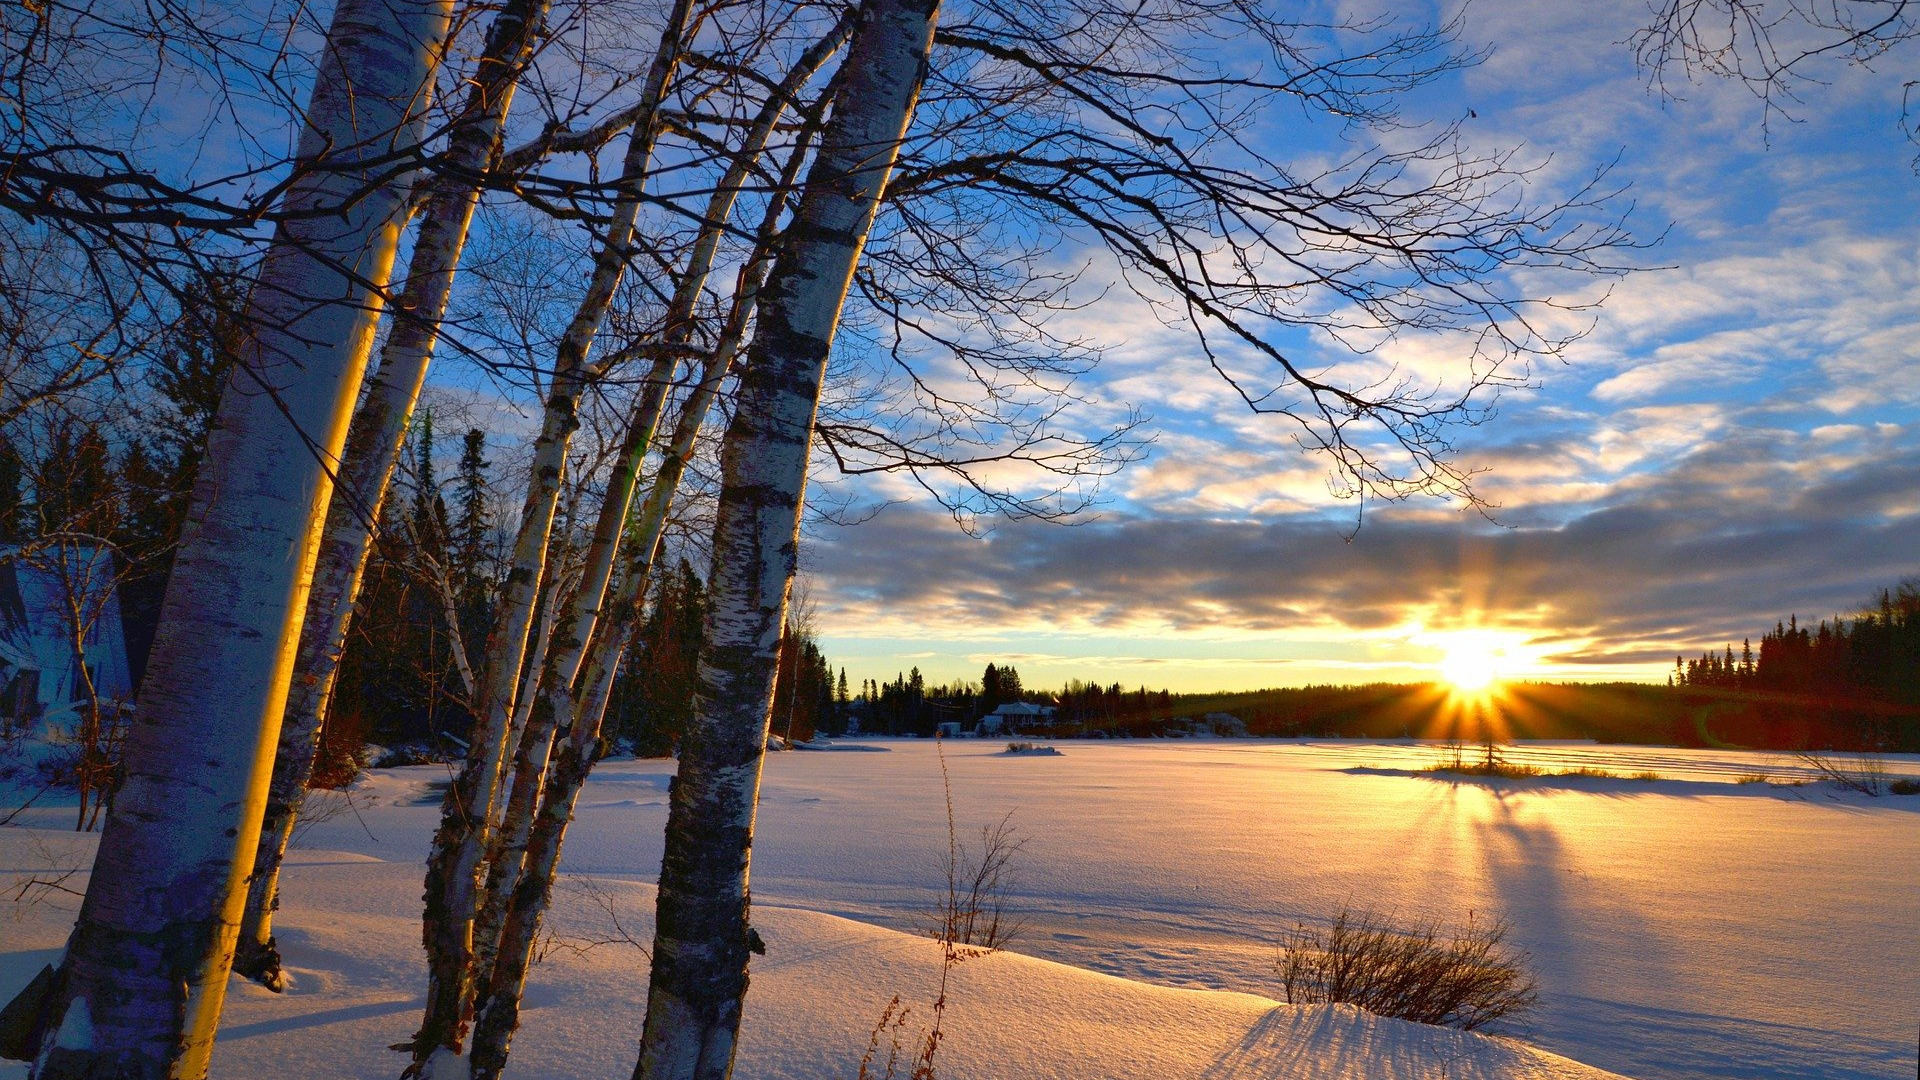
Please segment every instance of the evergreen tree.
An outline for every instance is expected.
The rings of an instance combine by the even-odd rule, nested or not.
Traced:
[[[493,526],[487,474],[490,464],[485,458],[485,432],[474,427],[464,435],[462,454],[456,470],[457,511],[452,536],[457,564],[466,576],[474,578],[481,576],[487,537]]]
[[[69,418],[53,427],[45,455],[34,471],[34,527],[37,534],[75,533],[106,537],[118,531],[120,505],[107,443],[96,425]]]
[[[413,477],[414,489],[410,516],[416,543],[436,557],[443,556],[449,532],[448,512],[440,493],[434,457],[434,431],[431,409],[422,413],[415,444]]]
[[[647,610],[612,692],[603,726],[609,739],[625,740],[639,756],[671,756],[692,717],[697,686],[697,664],[706,608],[705,585],[688,561],[682,557],[674,571],[658,576]]]
[[[1001,674],[997,666],[990,661],[984,670],[981,682],[981,689],[978,699],[978,706],[982,716],[993,713],[1003,702]]]
[[[163,333],[144,373],[158,400],[142,411],[142,421],[121,457],[118,471],[125,512],[116,540],[129,565],[119,588],[130,665],[138,687],[158,622],[160,607],[186,518],[188,500],[203,457],[223,389],[249,332],[244,316],[245,285],[236,274],[206,274],[186,290],[179,314]]]
[[[495,571],[487,549],[494,524],[490,503],[489,463],[485,457],[485,432],[475,427],[466,433],[455,479],[457,509],[450,537],[453,580],[459,593],[457,601],[464,638],[469,644],[483,640],[492,620],[491,600]]]
[[[1737,662],[1729,643],[1722,653],[1703,653],[1697,660],[1678,660],[1672,681],[1675,686],[1763,691],[1773,697],[1752,707],[1754,716],[1775,727],[1755,737],[1772,745],[1799,746],[1816,739],[1819,744],[1854,745],[1871,749],[1920,749],[1920,717],[1910,707],[1920,705],[1920,581],[1910,580],[1880,593],[1873,604],[1850,619],[1821,620],[1811,631],[1793,615],[1762,636],[1757,651],[1747,641]]]

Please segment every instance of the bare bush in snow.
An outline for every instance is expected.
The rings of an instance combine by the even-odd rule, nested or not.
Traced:
[[[1888,774],[1886,761],[1878,755],[1867,754],[1843,756],[1807,751],[1795,755],[1800,762],[1813,770],[1822,779],[1831,781],[1845,789],[1872,797],[1884,795],[1888,788]]]
[[[1374,912],[1342,910],[1325,930],[1301,924],[1282,942],[1279,969],[1286,1000],[1293,1004],[1351,1003],[1379,1015],[1470,1031],[1525,1013],[1537,1003],[1537,986],[1525,952],[1504,944],[1510,926],[1503,918],[1481,923],[1470,914],[1464,926],[1453,930],[1431,922],[1398,930]]]

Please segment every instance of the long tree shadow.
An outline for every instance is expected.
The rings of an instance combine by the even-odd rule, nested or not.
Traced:
[[[1537,1058],[1519,1043],[1488,1039],[1449,1029],[1371,1017],[1352,1005],[1301,1007],[1282,1006],[1263,1014],[1239,1042],[1214,1060],[1197,1080],[1490,1080],[1497,1077],[1537,1075]]]
[[[425,1004],[422,996],[416,995],[395,1000],[357,1004],[251,1023],[223,1027],[218,1035],[221,1040],[229,1041],[379,1017],[418,1010]]]
[[[1656,797],[1693,800],[1711,798],[1767,799],[1808,804],[1852,814],[1890,811],[1920,814],[1920,796],[1890,794],[1871,796],[1847,790],[1829,781],[1781,782],[1746,782],[1734,780],[1582,774],[1577,772],[1548,772],[1535,776],[1487,776],[1469,772],[1438,771],[1426,769],[1355,766],[1339,770],[1350,775],[1409,778],[1454,788],[1480,789],[1505,794],[1532,792],[1575,792],[1592,796],[1621,799]]]
[[[1581,1028],[1568,1001],[1604,998],[1627,942],[1643,985],[1664,985],[1669,968],[1664,947],[1644,921],[1617,904],[1604,912],[1582,909],[1577,881],[1586,875],[1569,854],[1551,818],[1551,803],[1497,785],[1486,789],[1485,811],[1470,820],[1490,889],[1513,928],[1513,943],[1527,949],[1541,982],[1541,1004],[1526,1030],[1543,1045],[1603,1068],[1619,1068],[1619,1043],[1634,1036],[1626,1032],[1603,1033]],[[1607,970],[1599,970],[1595,961],[1607,957]]]
[[[1606,1067],[1645,1080],[1695,1078],[1703,1076],[1735,1076],[1747,1080],[1873,1080],[1910,1075],[1914,1067],[1914,1046],[1909,1042],[1867,1037],[1859,1033],[1646,1005],[1601,998],[1569,996],[1559,1002],[1557,1026],[1584,1044],[1610,1046]],[[1809,1010],[1817,1014],[1818,1002],[1808,1002]]]
[[[1474,787],[1455,790],[1456,827],[1465,827],[1477,842],[1488,887],[1514,924],[1513,941],[1532,952],[1541,978],[1541,1004],[1528,1037],[1540,1046],[1643,1080],[1692,1080],[1708,1075],[1761,1080],[1859,1080],[1911,1072],[1914,1051],[1911,1042],[1869,1035],[1829,1022],[1816,1001],[1797,1014],[1744,999],[1747,989],[1729,967],[1740,959],[1721,950],[1759,946],[1748,938],[1716,936],[1698,920],[1712,918],[1707,912],[1644,911],[1606,885],[1608,866],[1590,866],[1603,880],[1589,881],[1582,860],[1606,860],[1617,855],[1590,831],[1575,858],[1555,825],[1556,796],[1506,786]],[[1686,889],[1674,888],[1667,902],[1685,903]],[[1669,873],[1683,876],[1688,869],[1674,865]]]
[[[1539,1010],[1512,1029],[1543,1046],[1602,1068],[1622,1070],[1632,1059],[1622,1051],[1653,1034],[1588,1026],[1573,1001],[1605,1000],[1614,990],[1622,961],[1631,960],[1633,984],[1659,986],[1672,982],[1668,949],[1644,920],[1619,904],[1595,911],[1582,883],[1587,873],[1570,854],[1552,819],[1552,799],[1498,784],[1473,788],[1483,796],[1459,801],[1455,826],[1464,828],[1478,854],[1488,891],[1512,927],[1510,942],[1526,950],[1541,981]],[[1634,1074],[1645,1080],[1699,1076],[1688,1071],[1642,1070]]]

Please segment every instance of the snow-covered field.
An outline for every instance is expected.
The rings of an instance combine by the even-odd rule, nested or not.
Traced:
[[[1800,778],[1792,759],[1751,753],[1529,744],[1507,757],[1560,768],[1661,773],[1661,781],[1589,778],[1459,783],[1410,773],[1436,759],[1435,747],[1395,743],[1230,741],[1059,743],[1060,755],[1003,755],[1000,742],[954,741],[944,747],[963,836],[1009,812],[1027,841],[1012,905],[1027,923],[1016,952],[970,961],[957,969],[942,1074],[960,1080],[1153,1078],[1593,1077],[1601,1074],[1518,1045],[1368,1018],[1345,1008],[1276,1009],[1275,942],[1288,927],[1353,905],[1412,918],[1505,914],[1541,974],[1541,1005],[1520,1035],[1548,1051],[1639,1078],[1901,1078],[1912,1075],[1920,1004],[1920,797],[1865,798],[1829,787],[1734,782],[1744,773]],[[906,934],[944,886],[946,815],[934,743],[879,739],[770,756],[754,860],[756,920],[770,953],[756,960],[739,1076],[746,1080],[849,1078],[877,1017],[895,993],[915,1007],[907,1031],[926,1020],[938,950]],[[410,1034],[422,984],[417,919],[420,873],[444,768],[376,772],[355,795],[356,810],[312,825],[290,871],[280,929],[297,982],[285,998],[235,984],[215,1066],[215,1076],[392,1077],[403,1061],[384,1047]],[[543,1078],[624,1076],[631,1067],[645,985],[645,957],[621,936],[647,941],[670,761],[608,762],[589,785],[567,847],[555,946],[535,975],[512,1075]],[[0,996],[56,956],[76,900],[61,891],[34,889],[0,911]],[[0,834],[0,887],[88,864],[92,839],[67,833],[72,811],[35,806]],[[1920,758],[1902,758],[1892,770],[1920,776]]]

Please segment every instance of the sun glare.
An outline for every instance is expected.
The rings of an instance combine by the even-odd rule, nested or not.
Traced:
[[[1449,651],[1439,664],[1439,673],[1456,691],[1474,693],[1485,692],[1499,681],[1502,673],[1498,657],[1484,647],[1468,643],[1462,643]]]
[[[1504,681],[1523,678],[1538,671],[1537,650],[1524,632],[1492,628],[1477,627],[1450,630],[1422,631],[1413,641],[1432,650],[1435,655],[1431,662],[1436,682],[1443,684],[1458,697],[1484,697],[1496,693]]]

